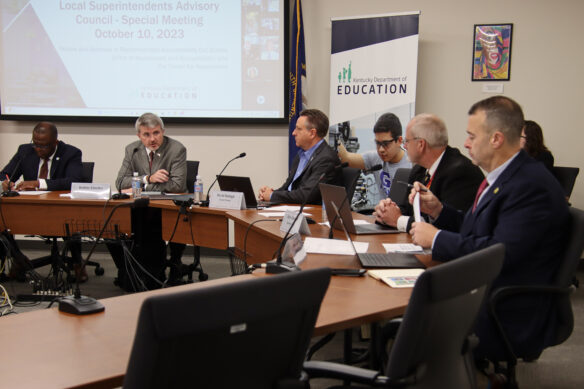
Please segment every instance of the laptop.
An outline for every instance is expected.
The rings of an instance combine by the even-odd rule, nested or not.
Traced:
[[[358,253],[355,247],[350,235],[345,227],[345,223],[341,223],[342,228],[347,238],[354,253],[358,258],[363,268],[425,268],[425,265],[418,260],[413,254],[401,253]],[[342,220],[342,216],[339,214],[337,206],[333,203],[331,206],[335,215]]]
[[[223,191],[242,192],[244,195],[247,209],[264,208],[272,205],[276,205],[278,203],[257,200],[256,195],[254,191],[249,177],[233,176],[219,175],[217,178],[220,189]]]
[[[342,230],[341,223],[341,218],[335,217],[335,213],[331,204],[335,204],[339,210],[344,226],[349,232],[357,235],[372,234],[386,234],[401,233],[397,229],[389,226],[377,224],[355,224],[352,215],[350,207],[350,201],[346,196],[346,191],[345,187],[321,183],[319,185],[321,194],[329,222],[335,221],[333,227],[338,230]]]

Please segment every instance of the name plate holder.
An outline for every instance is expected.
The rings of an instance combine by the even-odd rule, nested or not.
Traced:
[[[78,183],[75,182],[71,184],[71,199],[99,199],[108,200],[111,196],[111,191],[110,184],[104,183]]]
[[[286,243],[282,252],[282,262],[288,262],[293,263],[298,266],[306,258],[307,254],[303,241],[301,239],[300,234],[295,233],[291,236]]]
[[[247,208],[246,206],[245,199],[242,192],[220,191],[214,191],[210,193],[209,208],[216,208],[238,210],[242,210]]]
[[[287,210],[284,215],[280,228],[280,232],[281,231],[285,233],[290,229],[290,233],[290,234],[294,234],[299,233],[306,235],[312,235],[309,228],[304,214],[299,215],[299,216],[291,230],[290,227],[292,224],[298,213],[298,211]]]

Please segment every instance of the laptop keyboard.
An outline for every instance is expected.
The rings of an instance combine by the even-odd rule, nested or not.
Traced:
[[[388,264],[388,260],[389,258],[387,254],[381,253],[362,253],[364,254],[359,254],[359,258],[363,264],[365,264],[369,266],[385,266]]]

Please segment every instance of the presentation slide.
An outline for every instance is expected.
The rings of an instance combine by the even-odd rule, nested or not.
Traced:
[[[0,51],[1,58],[0,113],[3,119],[22,118],[29,116],[88,117],[92,118],[137,117],[148,110],[166,118],[286,119],[285,62],[285,0],[267,0],[160,1],[152,0],[14,0],[0,2],[2,31]]]

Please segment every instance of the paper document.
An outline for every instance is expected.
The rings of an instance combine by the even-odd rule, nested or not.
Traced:
[[[389,243],[385,243],[383,244],[382,244],[387,253],[391,252],[414,253],[423,253],[424,251],[422,247],[421,246],[409,243],[399,243],[393,244]]]
[[[288,211],[296,211],[296,212],[300,210],[300,206],[295,206],[284,205],[280,206],[271,206],[269,207],[270,211],[279,211],[283,212]],[[312,207],[304,207],[305,210],[312,209]]]
[[[278,212],[267,212],[263,211],[265,212],[258,212],[259,215],[263,217],[282,217],[286,214],[285,213],[284,211]],[[303,215],[308,216],[306,217],[311,216],[310,214],[303,212]],[[272,209],[271,207],[270,210]]]
[[[50,191],[19,191],[17,192],[21,195],[40,195],[48,193],[50,193]]]
[[[420,206],[420,194],[421,193],[417,192],[414,198],[413,204],[414,216],[415,222],[419,222],[421,221]]]
[[[307,237],[304,242],[304,247],[308,253],[330,254],[345,255],[355,255],[349,241],[343,240]],[[367,252],[369,242],[354,242],[355,248],[359,253],[363,253]]]
[[[396,288],[402,288],[413,287],[418,277],[423,273],[424,269],[378,269],[374,270],[369,270],[368,274],[372,277],[385,283],[391,287]]]

